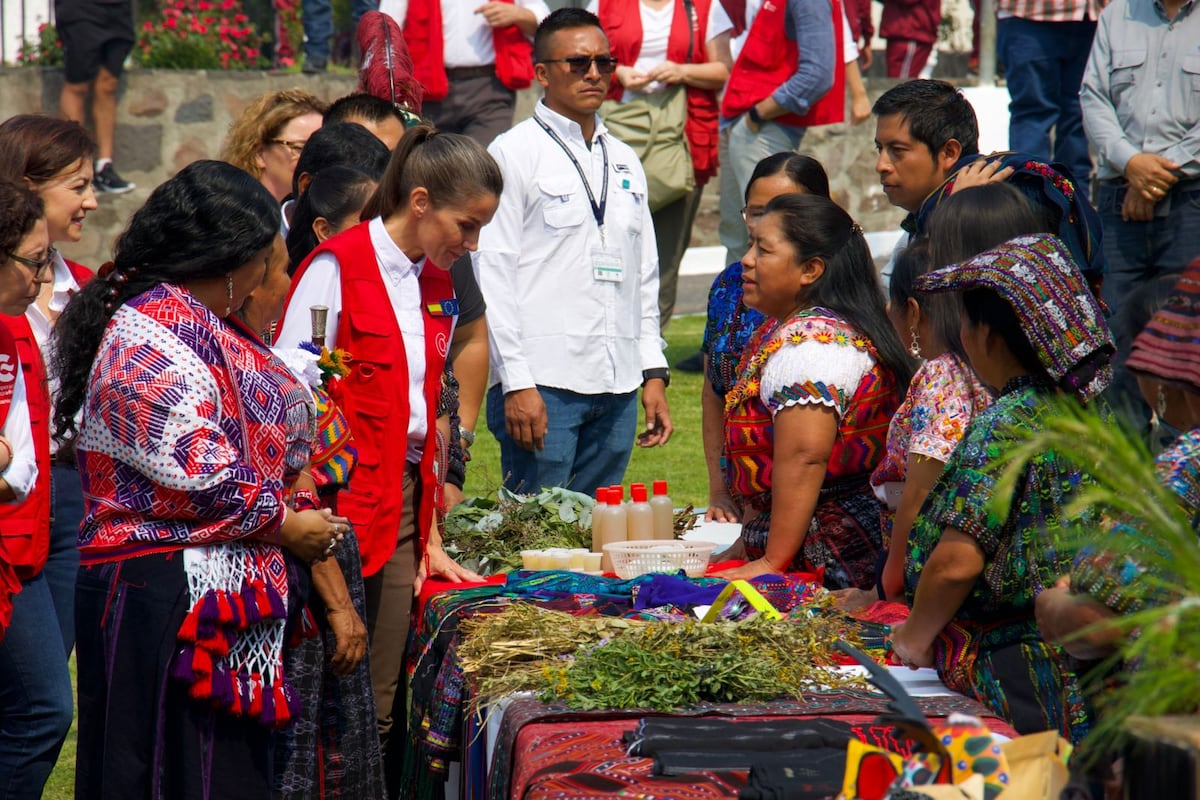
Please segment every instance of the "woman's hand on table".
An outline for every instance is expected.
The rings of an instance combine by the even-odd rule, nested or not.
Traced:
[[[328,608],[326,614],[327,621],[335,637],[335,649],[331,659],[331,667],[335,675],[343,676],[349,674],[356,669],[366,655],[367,630],[362,620],[352,606],[345,608]]]
[[[426,548],[426,557],[421,560],[414,583],[414,593],[419,594],[424,581],[429,577],[437,577],[453,583],[468,582],[478,582],[485,581],[484,577],[460,565],[449,556],[439,542],[434,542],[431,538]]]
[[[334,553],[345,533],[349,531],[349,522],[347,518],[334,515],[328,508],[319,510],[289,511],[280,529],[281,544],[299,558],[308,563],[325,560]]]
[[[851,587],[832,591],[834,607],[846,613],[852,613],[862,610],[879,601],[878,593],[875,589],[867,590]]]
[[[741,523],[741,513],[728,492],[723,488],[719,490],[710,490],[708,506],[705,513],[705,522]]]
[[[762,575],[775,574],[782,574],[783,571],[774,567],[763,557],[749,562],[745,565],[720,572],[712,576],[730,581],[737,580],[748,580]]]
[[[911,635],[907,632],[905,623],[893,627],[890,639],[893,652],[898,660],[904,665],[914,670],[924,667],[934,667],[934,651],[932,642],[924,643],[913,641]]]

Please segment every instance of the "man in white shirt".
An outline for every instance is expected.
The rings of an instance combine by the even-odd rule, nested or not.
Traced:
[[[381,0],[379,10],[392,16],[401,26],[414,64],[414,75],[425,88],[421,114],[434,122],[440,131],[468,135],[485,146],[513,125],[516,91],[530,86],[532,76],[529,40],[540,22],[550,13],[544,0]]]
[[[664,390],[670,380],[659,332],[657,254],[643,170],[632,150],[608,134],[596,113],[606,94],[616,65],[597,17],[584,10],[567,8],[554,12],[539,26],[534,42],[535,76],[546,92],[534,115],[494,141],[489,150],[502,168],[505,186],[494,220],[483,229],[475,258],[489,314],[492,381],[487,404],[487,423],[499,441],[506,487],[533,492],[544,486],[568,486],[584,493],[622,481],[637,429],[637,388],[641,385],[647,427],[636,439],[640,446],[664,445],[673,431]]]

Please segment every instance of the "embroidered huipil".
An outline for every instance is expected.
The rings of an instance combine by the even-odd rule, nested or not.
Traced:
[[[793,568],[826,568],[826,586],[870,586],[874,578],[874,562],[880,547],[879,507],[867,480],[881,457],[889,422],[900,400],[895,374],[880,363],[873,344],[860,332],[827,310],[815,308],[803,311],[780,325],[769,319],[755,333],[745,352],[737,384],[726,394],[724,451],[727,483],[738,505],[761,513],[743,527],[742,540],[751,559],[764,553],[771,519],[774,416],[782,410],[797,404],[819,404],[833,408],[838,418],[838,428],[818,503],[802,548],[793,561]]]
[[[916,455],[946,463],[975,415],[990,405],[991,395],[980,382],[972,369],[953,353],[947,352],[923,363],[912,378],[905,398],[893,417],[889,428],[885,453],[871,477],[871,485],[875,487],[877,497],[885,484],[905,481],[908,456]],[[885,548],[889,543],[894,513],[885,507],[883,520]]]
[[[252,716],[267,726],[287,723],[295,700],[282,675],[283,630],[287,611],[287,564],[281,548],[260,538],[277,532],[286,512],[282,500],[286,457],[289,449],[288,412],[296,406],[288,385],[298,388],[284,365],[228,326],[185,289],[162,284],[128,301],[114,314],[104,334],[91,373],[76,447],[87,509],[80,533],[81,562],[86,565],[182,549],[192,607],[179,633],[180,646],[171,675],[190,684],[190,693],[230,712]]]

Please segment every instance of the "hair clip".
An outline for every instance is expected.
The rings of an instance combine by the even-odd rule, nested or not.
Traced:
[[[107,280],[114,271],[115,269],[115,263],[110,260],[101,265],[97,273],[98,278]]]
[[[850,228],[852,232],[861,235],[863,235],[864,232],[860,224],[856,221],[852,220]]]

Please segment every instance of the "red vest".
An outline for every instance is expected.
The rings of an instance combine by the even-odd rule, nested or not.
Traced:
[[[0,504],[0,542],[4,546],[0,558],[13,565],[22,581],[30,580],[42,570],[48,557],[51,509],[51,465],[50,460],[51,406],[48,390],[46,366],[28,319],[22,316],[0,316],[4,324],[0,328],[13,337],[23,373],[38,472],[37,480],[25,500],[17,504]],[[77,283],[82,287],[93,277],[93,273],[83,266],[67,260],[67,265]]]
[[[688,112],[685,130],[694,167],[697,186],[701,186],[716,174],[718,163],[718,105],[715,91],[688,86],[686,90]],[[638,58],[643,41],[643,31],[640,12],[640,0],[600,0],[598,13],[609,41],[612,55],[622,64],[633,65]],[[686,63],[690,35],[692,43],[691,63],[706,63],[706,28],[711,0],[694,0],[694,17],[689,19],[683,0],[676,0],[668,42],[667,59],[677,63]],[[619,101],[625,90],[615,78],[611,82],[608,98]]]
[[[338,495],[338,512],[354,522],[362,553],[363,572],[366,577],[380,571],[396,549],[403,508],[403,484],[410,403],[407,361],[401,332],[378,268],[366,221],[324,242],[302,263],[292,281],[296,287],[313,259],[320,253],[331,252],[339,262],[342,303],[336,335],[337,346],[352,356],[350,374],[341,380],[338,402],[347,419],[358,451],[358,462],[347,487]],[[425,402],[428,430],[419,466],[422,488],[416,519],[423,553],[434,515],[436,436],[436,410],[454,317],[433,314],[428,305],[455,297],[449,272],[427,262],[419,278],[426,347]],[[307,316],[308,309],[297,309]]]
[[[410,0],[403,26],[403,32],[414,66],[414,77],[423,85],[425,101],[442,101],[448,95],[449,87],[444,61],[444,48],[441,0]],[[532,45],[516,25],[493,29],[496,75],[503,85],[513,91],[528,88],[532,83],[534,73],[533,68]],[[515,0],[498,0],[511,3]]]
[[[786,0],[765,0],[756,16],[725,88],[721,115],[728,119],[733,119],[748,111],[752,106],[774,93],[795,71],[799,55],[798,45],[787,36],[785,27],[787,11]],[[803,115],[789,113],[774,119],[777,123],[797,127],[809,127],[843,122],[845,118],[845,78],[841,0],[830,0],[832,13],[832,34],[835,44],[834,82],[832,88]]]

